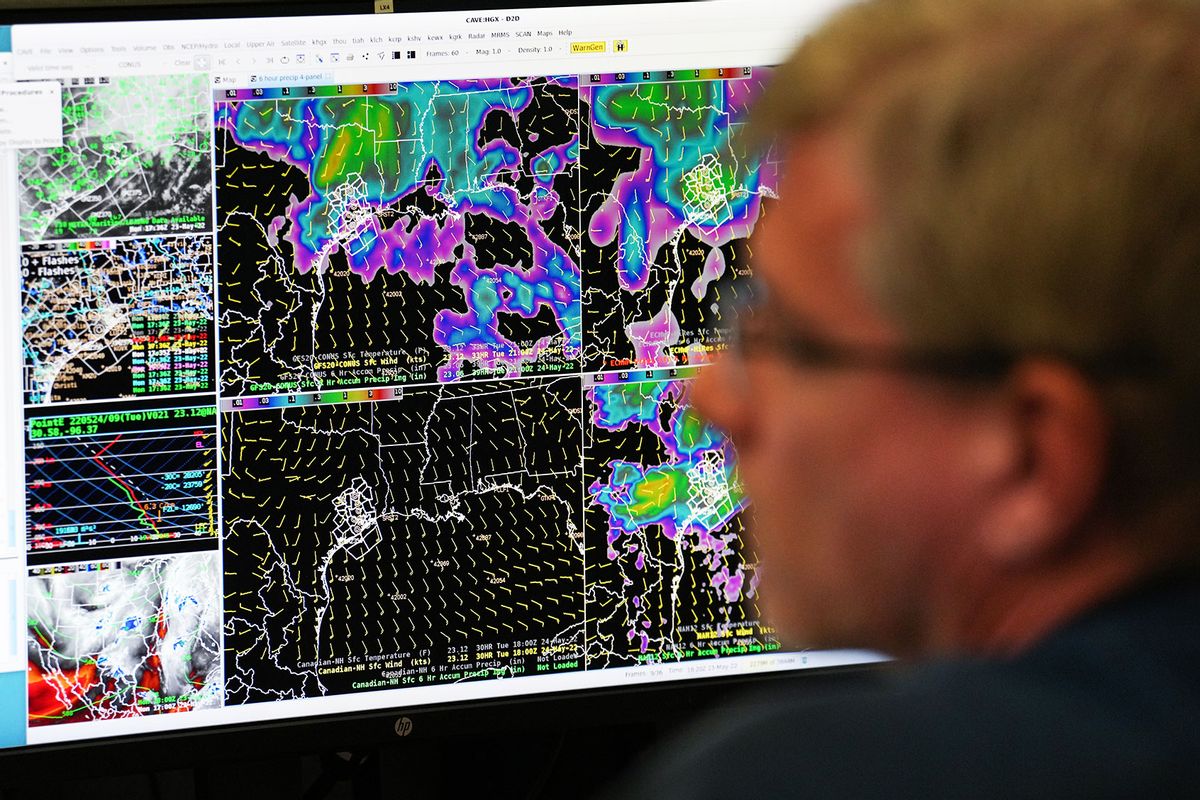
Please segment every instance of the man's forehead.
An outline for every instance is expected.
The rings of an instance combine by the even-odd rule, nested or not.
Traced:
[[[779,185],[779,200],[765,216],[752,245],[756,275],[770,289],[774,304],[781,312],[791,312],[826,330],[868,336],[872,340],[893,339],[890,326],[885,324],[859,284],[853,266],[864,229],[870,223],[871,209],[867,189],[851,138],[835,128],[797,135],[784,142],[783,171]]]

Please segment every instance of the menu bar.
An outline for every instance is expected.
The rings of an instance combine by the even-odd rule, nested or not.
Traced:
[[[490,15],[441,12],[436,13],[306,18],[272,18],[257,20],[248,35],[245,20],[210,20],[18,26],[13,29],[14,77],[19,80],[102,73],[111,75],[190,71],[239,74],[270,70],[333,70],[412,67],[424,62],[505,65],[497,74],[511,74],[511,63],[559,60],[571,71],[584,72],[591,61],[619,64],[632,57],[640,61],[684,53],[711,54],[714,67],[740,52],[779,52],[781,57],[794,43],[794,33],[835,6],[833,0],[793,3],[776,0],[746,0],[738,4],[740,23],[730,26],[730,0],[712,0],[702,3],[637,6],[638,25],[631,31],[628,9],[617,15],[612,8],[538,9]]]

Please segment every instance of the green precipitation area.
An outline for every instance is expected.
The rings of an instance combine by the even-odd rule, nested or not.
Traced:
[[[731,107],[728,84],[720,80],[691,81],[604,86],[596,89],[594,113],[598,121],[611,130],[621,130],[638,144],[651,150],[655,167],[654,197],[661,203],[670,206],[691,220],[710,225],[722,225],[735,216],[737,200],[747,200],[755,188],[757,166],[741,136],[737,134],[740,112]]]
[[[316,98],[242,104],[218,109],[218,123],[232,127],[235,138],[246,146],[267,151],[301,168],[309,176],[314,192],[313,203],[301,213],[304,246],[314,251],[336,234],[340,201],[349,200],[384,205],[404,196],[429,176],[433,163],[444,178],[439,190],[457,206],[464,203],[491,207],[507,217],[515,213],[510,201],[492,192],[488,178],[510,164],[513,154],[500,147],[470,148],[464,157],[462,146],[493,108],[515,112],[529,103],[530,87],[506,85],[473,87],[468,91],[444,82],[401,84],[394,96],[379,97]],[[354,198],[338,198],[350,188]]]
[[[625,530],[660,523],[675,531],[694,530],[714,531],[744,507],[746,500],[739,481],[734,477],[732,465],[725,462],[723,438],[685,405],[674,410],[665,429],[661,427],[659,416],[662,400],[671,389],[669,384],[638,382],[596,389],[598,412],[595,421],[603,428],[619,429],[630,423],[647,426],[662,440],[669,453],[669,462],[647,467],[625,462],[615,462],[608,484],[592,488],[597,500]]]
[[[628,485],[628,499],[613,506],[613,513],[625,525],[637,528],[670,521],[675,529],[715,531],[741,509],[744,499],[737,487],[727,486],[714,503],[696,503],[698,483],[690,473],[688,466],[675,464],[651,467],[641,474],[633,465],[619,464],[613,470],[613,483]]]
[[[164,158],[172,161],[171,171],[188,172],[210,153],[209,135],[203,124],[206,87],[200,76],[180,76],[165,78],[119,78],[106,85],[63,88],[63,145],[56,147],[21,151],[19,167],[23,189],[20,225],[26,239],[54,236],[86,237],[103,233],[117,226],[171,225],[203,222],[203,215],[162,213],[138,218],[126,218],[118,207],[120,188],[146,173],[162,166]],[[78,218],[58,218],[74,206],[79,206]]]

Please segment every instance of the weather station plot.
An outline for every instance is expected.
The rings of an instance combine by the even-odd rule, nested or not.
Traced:
[[[23,305],[22,314],[25,402],[36,404],[202,392],[212,390],[214,345],[213,244],[210,235],[120,240],[98,240],[24,247],[22,254]]]

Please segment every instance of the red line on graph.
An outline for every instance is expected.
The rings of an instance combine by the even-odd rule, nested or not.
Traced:
[[[119,441],[123,434],[118,434],[115,439],[110,442],[96,454],[93,458],[99,460],[101,456],[103,456],[105,452]]]
[[[116,438],[110,442],[92,458],[120,485],[126,490],[132,503],[138,508],[145,520],[155,532],[159,533],[155,522],[137,497],[132,487],[128,485],[125,481],[103,462],[102,455],[117,442],[123,434],[118,434]]]

